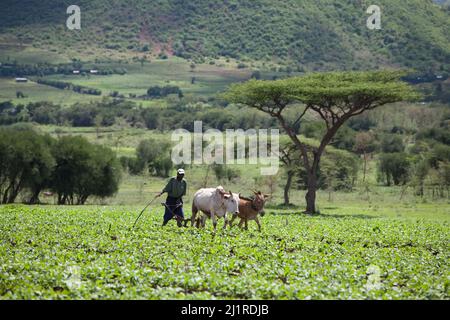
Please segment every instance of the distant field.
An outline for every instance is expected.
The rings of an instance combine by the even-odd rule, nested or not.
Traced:
[[[163,86],[167,85],[178,86],[186,93],[190,93],[198,95],[210,95],[224,90],[226,86],[233,82],[247,80],[250,76],[250,71],[206,65],[198,65],[193,71],[185,60],[173,58],[169,60],[155,60],[150,63],[146,62],[142,67],[140,63],[124,64],[102,64],[101,67],[106,68],[126,68],[128,72],[126,75],[121,75],[95,76],[85,77],[72,75],[68,76],[63,75],[49,76],[49,79],[65,81],[102,90],[106,94],[115,91],[128,96],[128,94],[145,95],[149,86]],[[191,84],[192,77],[196,77],[195,84]]]
[[[56,104],[69,105],[79,102],[97,101],[101,99],[101,97],[89,95],[81,95],[69,90],[62,90],[47,86],[38,84],[30,81],[27,83],[16,83],[13,78],[0,78],[0,102],[7,101],[11,101],[17,104],[26,104],[31,102],[50,101]],[[17,90],[25,94],[26,98],[17,99],[16,94]]]
[[[146,94],[149,87],[154,86],[164,86],[168,85],[180,87],[185,95],[206,96],[211,96],[223,91],[232,83],[250,79],[251,70],[240,70],[227,66],[220,67],[213,65],[197,65],[195,69],[191,70],[189,62],[181,59],[173,58],[169,60],[157,60],[145,63],[142,67],[140,63],[110,63],[94,65],[99,68],[126,68],[128,73],[124,75],[110,75],[106,76],[98,75],[94,76],[90,75],[84,77],[80,75],[55,75],[43,77],[46,79],[57,80],[102,90],[102,95],[107,96],[115,90],[129,99],[129,94],[140,96]],[[102,97],[96,96],[79,94],[72,91],[59,89],[34,83],[23,84],[15,82],[13,78],[0,78],[0,101],[11,100],[16,103],[24,103],[40,101],[50,101],[58,104],[69,105],[78,102],[98,101]],[[164,100],[152,100],[128,99],[144,106],[166,105]],[[24,99],[16,99],[16,91],[21,91],[28,97]],[[86,63],[85,67],[95,67]],[[192,85],[192,77],[195,77],[195,81]]]
[[[38,130],[49,134],[55,137],[59,137],[67,135],[77,135],[82,136],[94,143],[109,147],[116,151],[119,156],[124,155],[129,156],[133,154],[140,141],[150,138],[158,139],[170,139],[170,134],[145,129],[131,128],[124,128],[119,126],[107,127],[103,127],[98,129],[91,127],[77,127],[79,128],[48,125],[44,126],[37,126]]]

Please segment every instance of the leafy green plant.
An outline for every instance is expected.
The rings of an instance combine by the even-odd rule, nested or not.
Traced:
[[[133,207],[49,207],[1,206],[0,211],[0,299],[212,299],[216,298],[257,299],[449,299],[448,260],[449,252],[448,243],[449,221],[430,218],[395,218],[371,216],[331,215],[308,216],[273,213],[265,215],[261,234],[255,230],[243,232],[236,228],[223,230],[215,237],[209,229],[179,228],[173,223],[161,230],[162,209],[151,208],[134,231],[129,231],[138,210]]]

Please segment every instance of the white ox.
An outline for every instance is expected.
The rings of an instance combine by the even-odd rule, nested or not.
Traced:
[[[192,210],[191,225],[194,226],[197,214],[200,211],[206,215],[211,217],[215,230],[217,226],[216,216],[218,218],[224,217],[225,222],[224,227],[225,229],[228,223],[226,213],[230,212],[234,214],[239,214],[239,197],[237,194],[233,194],[231,191],[227,194],[222,186],[215,188],[205,188],[197,191],[194,196],[192,206]],[[206,220],[206,217],[202,218]]]

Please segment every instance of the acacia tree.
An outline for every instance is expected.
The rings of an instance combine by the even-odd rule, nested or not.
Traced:
[[[372,133],[368,132],[361,132],[356,135],[355,140],[355,145],[353,149],[358,155],[362,155],[363,157],[364,164],[363,165],[363,180],[361,181],[365,182],[367,170],[368,155],[373,152],[375,151],[375,139]]]
[[[307,173],[306,213],[316,213],[317,174],[321,157],[326,147],[346,121],[353,117],[386,104],[401,101],[418,99],[418,95],[411,86],[399,79],[406,73],[398,71],[373,71],[371,72],[339,72],[310,74],[303,77],[295,77],[274,81],[252,80],[242,83],[232,85],[224,95],[225,99],[231,102],[255,108],[277,119],[279,124],[295,145],[300,154],[301,159]],[[296,133],[295,128],[308,112],[313,112],[325,123],[326,129],[318,147],[309,152],[306,145]],[[298,110],[296,119],[292,122],[287,119],[285,111],[292,107]]]

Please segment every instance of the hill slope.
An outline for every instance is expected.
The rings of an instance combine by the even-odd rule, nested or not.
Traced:
[[[82,12],[82,31],[70,31],[65,28],[66,9],[73,1],[33,0],[3,0],[0,6],[0,50],[28,47],[43,49],[73,58],[86,57],[94,58],[112,56],[119,54],[128,55],[159,54],[176,55],[187,58],[222,57],[279,62],[310,70],[345,69],[366,69],[378,66],[392,66],[413,67],[422,70],[450,70],[450,16],[449,11],[430,0],[378,0],[382,13],[382,30],[369,30],[366,26],[367,15],[366,10],[373,1],[363,0],[337,1],[333,0],[229,0],[221,1],[199,0],[194,1],[174,0],[77,0]]]

